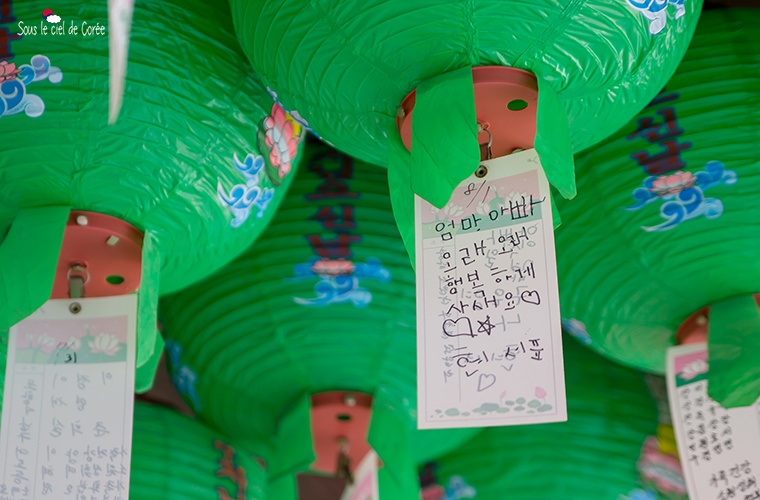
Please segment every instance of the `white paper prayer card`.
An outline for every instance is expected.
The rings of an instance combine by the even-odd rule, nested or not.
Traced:
[[[354,472],[354,482],[344,490],[341,500],[379,500],[378,459],[377,454],[373,451],[369,451]]]
[[[760,488],[757,481],[760,468],[760,417],[758,403],[750,406],[727,410],[707,395],[707,374],[709,369],[707,348],[705,343],[672,347],[668,351],[667,374],[669,399],[679,453],[690,500],[760,499]]]
[[[536,151],[532,149],[481,163],[481,168],[457,187],[447,205],[440,210],[417,196],[415,202],[417,302],[418,386],[418,427],[422,429],[516,425],[563,421],[567,420],[561,336],[561,327],[550,192],[548,184]]]
[[[115,297],[50,300],[32,315],[10,329],[0,432],[0,500],[80,500],[128,500],[134,393],[137,295],[131,294]]]

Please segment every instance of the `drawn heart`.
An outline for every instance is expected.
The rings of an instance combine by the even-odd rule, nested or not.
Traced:
[[[493,386],[496,382],[496,376],[491,374],[481,374],[479,378],[478,385],[478,392],[481,392]]]
[[[523,291],[521,294],[521,301],[528,303],[535,305],[539,305],[541,303],[540,298],[538,291],[534,290],[535,291]]]
[[[446,319],[442,326],[443,332],[447,337],[467,336],[474,337],[472,326],[470,319],[466,317],[462,317],[456,320]],[[464,325],[458,327],[457,325],[460,321],[464,321]]]

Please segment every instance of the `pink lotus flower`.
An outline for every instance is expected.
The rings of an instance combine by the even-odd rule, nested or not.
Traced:
[[[273,166],[278,168],[280,178],[284,178],[288,174],[291,169],[291,163],[297,153],[298,139],[294,134],[292,121],[288,120],[286,111],[278,104],[274,103],[270,116],[266,117],[264,121],[266,147],[270,148],[270,162]]]
[[[691,380],[701,374],[706,373],[709,369],[709,365],[704,360],[698,359],[693,361],[684,367],[682,371],[678,375],[684,380]]]
[[[421,493],[422,500],[442,500],[446,496],[446,492],[444,488],[439,485],[432,485],[424,488]]]
[[[331,276],[346,275],[350,275],[355,270],[355,266],[351,261],[341,260],[337,260],[321,259],[312,265],[311,270],[318,275],[327,275]]]
[[[14,80],[20,72],[16,67],[15,63],[11,62],[3,61],[0,64],[0,85],[6,81]]]
[[[542,399],[546,397],[547,395],[546,390],[539,386],[538,385],[535,389],[535,394],[536,398]]]
[[[659,490],[664,493],[675,493],[679,495],[685,495],[687,492],[680,460],[676,457],[663,453],[659,448],[656,438],[652,436],[647,439],[637,466],[643,478],[654,483]]]
[[[686,189],[692,187],[697,180],[691,172],[678,171],[678,172],[668,175],[659,176],[656,180],[653,181],[650,191],[659,196],[661,196],[677,194]]]

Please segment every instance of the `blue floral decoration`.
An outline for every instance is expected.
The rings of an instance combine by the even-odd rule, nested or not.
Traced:
[[[248,218],[254,207],[258,209],[257,217],[261,219],[266,211],[270,201],[274,198],[274,189],[260,186],[261,172],[265,165],[264,158],[260,155],[248,154],[242,163],[235,154],[234,163],[236,168],[246,180],[245,184],[236,184],[227,195],[220,180],[217,189],[218,196],[223,205],[229,209],[234,217],[230,224],[234,228],[240,227]]]
[[[165,345],[169,363],[170,374],[175,386],[180,394],[191,403],[194,411],[198,412],[201,408],[200,400],[196,391],[197,376],[191,368],[182,364],[181,358],[182,354],[182,348],[177,342],[170,340],[166,340]]]
[[[294,297],[294,301],[298,304],[306,306],[326,306],[331,304],[348,302],[359,308],[368,306],[372,300],[372,295],[370,291],[360,285],[360,279],[374,279],[386,284],[391,278],[391,273],[383,266],[378,258],[368,258],[365,263],[353,263],[349,261],[334,261],[313,259],[309,263],[299,264],[294,267],[295,280],[311,279],[316,277],[320,280],[315,284],[313,289],[315,296],[311,298],[304,298]],[[350,267],[351,271],[341,274],[331,274],[319,270],[317,266],[319,262],[333,263]]]
[[[587,332],[586,327],[581,321],[572,318],[570,319],[562,319],[561,324],[564,331],[571,336],[577,339],[585,345],[591,345],[592,340]]]
[[[0,117],[23,113],[32,118],[40,117],[44,112],[45,104],[39,96],[27,93],[27,86],[35,82],[47,80],[54,84],[60,83],[64,75],[58,67],[51,66],[49,58],[43,55],[36,55],[31,58],[30,63],[19,66],[17,75],[12,79],[5,80],[0,86]]]
[[[671,229],[686,221],[702,216],[708,219],[714,219],[720,217],[723,212],[723,205],[720,199],[706,197],[704,193],[707,189],[723,184],[732,185],[737,182],[737,175],[735,171],[725,169],[723,163],[716,161],[710,161],[705,166],[704,170],[693,175],[681,172],[671,175],[680,175],[691,176],[690,181],[663,193],[658,193],[657,183],[669,176],[650,176],[645,179],[642,187],[635,189],[632,197],[637,201],[636,205],[627,208],[627,210],[638,210],[647,205],[656,201],[663,201],[659,214],[667,221],[658,225],[649,227],[641,227],[646,231],[662,231]]]
[[[627,0],[628,4],[643,14],[650,22],[649,30],[651,34],[655,35],[661,32],[667,24],[667,8],[668,4],[673,4],[676,10],[674,19],[678,19],[685,14],[685,0]]]
[[[626,496],[621,495],[620,500],[657,500],[657,494],[650,490],[637,489],[632,491]]]
[[[462,477],[458,476],[452,476],[449,481],[448,485],[445,489],[445,496],[443,500],[456,500],[476,498],[477,492],[473,487],[466,483]]]

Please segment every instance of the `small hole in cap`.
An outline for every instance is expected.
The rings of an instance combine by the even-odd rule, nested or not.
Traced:
[[[106,277],[106,281],[110,284],[114,285],[118,285],[122,284],[125,280],[125,278],[121,276],[117,275],[110,275]]]
[[[528,104],[525,100],[520,99],[516,99],[511,101],[507,104],[507,108],[512,111],[518,111],[527,108]]]

